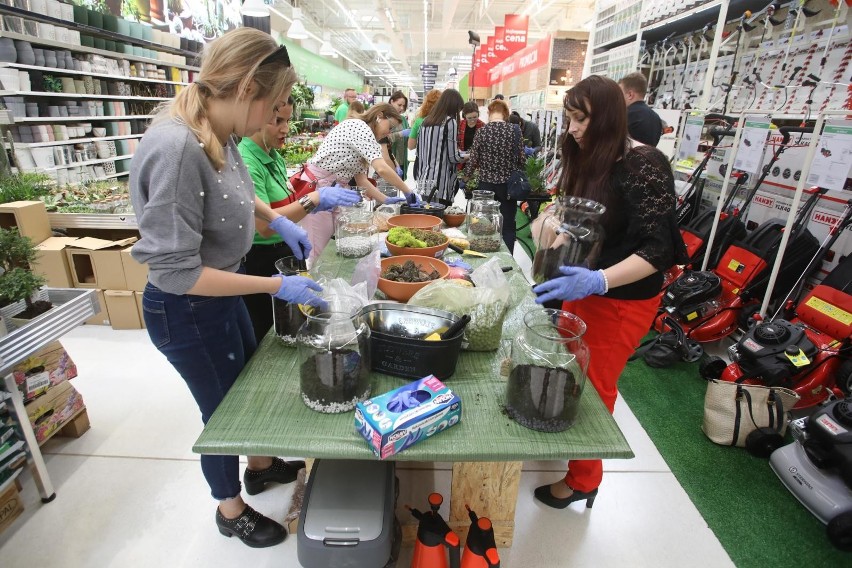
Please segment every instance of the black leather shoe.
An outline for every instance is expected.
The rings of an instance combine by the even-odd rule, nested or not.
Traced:
[[[266,517],[247,505],[239,517],[232,519],[228,519],[223,516],[217,506],[216,521],[220,533],[228,537],[236,536],[246,545],[253,548],[262,548],[272,546],[283,542],[287,535],[285,528],[280,524]]]
[[[299,470],[305,467],[305,461],[295,461],[287,462],[279,458],[273,458],[273,462],[271,466],[263,470],[255,471],[246,469],[243,478],[245,490],[250,495],[254,495],[263,491],[267,483],[272,482],[286,484],[295,481]]]
[[[534,494],[536,499],[548,506],[559,509],[564,509],[571,503],[577,501],[586,500],[586,507],[591,509],[598,492],[598,488],[588,492],[583,492],[576,490],[569,496],[561,499],[553,496],[550,489],[550,484],[539,487],[535,489]]]

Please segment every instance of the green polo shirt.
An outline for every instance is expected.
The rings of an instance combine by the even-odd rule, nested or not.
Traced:
[[[420,129],[425,117],[417,117],[411,127],[411,131],[409,135],[409,138],[417,139],[419,134]]]
[[[344,102],[338,106],[335,112],[335,119],[337,123],[343,122],[346,118],[349,111],[349,107],[348,103]]]
[[[286,164],[278,152],[274,151],[267,153],[250,138],[244,137],[238,145],[238,149],[254,183],[255,193],[260,199],[274,208],[284,206],[291,193],[287,185]],[[256,232],[252,243],[267,245],[282,242],[281,236],[275,234],[269,237],[263,237]]]

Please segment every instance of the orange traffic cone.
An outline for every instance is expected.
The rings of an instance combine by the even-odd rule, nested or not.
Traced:
[[[478,518],[475,512],[466,505],[472,523],[469,530],[462,559],[461,568],[500,568],[500,559],[497,551],[492,522],[486,517]]]
[[[452,531],[438,512],[444,498],[439,493],[431,493],[428,498],[431,511],[422,514],[419,510],[408,507],[412,514],[419,522],[411,568],[460,568],[460,541],[458,535]],[[445,547],[449,550],[449,564],[448,562]]]

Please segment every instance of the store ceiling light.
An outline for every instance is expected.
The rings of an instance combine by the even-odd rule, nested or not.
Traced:
[[[321,46],[319,50],[319,55],[326,57],[337,57],[337,53],[331,44],[331,33],[327,31],[323,33],[323,41]]]
[[[269,7],[265,4],[263,0],[245,0],[241,8],[241,13],[243,16],[256,17],[270,17],[270,12]]]
[[[301,10],[298,8],[294,8],[293,11],[292,22],[287,32],[287,37],[296,40],[307,39],[309,35],[301,20]]]

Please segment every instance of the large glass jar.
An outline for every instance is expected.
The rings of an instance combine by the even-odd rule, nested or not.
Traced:
[[[273,325],[276,335],[285,345],[294,346],[298,331],[307,319],[298,305],[272,296],[273,316]],[[299,275],[309,277],[304,260],[299,260],[292,256],[288,256],[280,259],[274,263],[279,273],[285,276]]]
[[[566,311],[551,309],[538,309],[525,314],[523,331],[514,340],[511,351],[511,370],[506,389],[506,410],[509,417],[524,427],[545,432],[556,432],[565,430],[574,424],[579,409],[580,399],[586,380],[590,354],[582,338],[587,326],[579,317]]]
[[[359,258],[367,255],[374,250],[378,243],[378,230],[374,223],[372,208],[362,208],[364,209],[351,208],[347,211],[341,212],[337,217],[335,234],[336,250],[339,255],[350,258]]]
[[[503,217],[500,211],[500,202],[493,200],[477,200],[472,203],[470,212],[468,216],[468,227],[467,232],[471,250],[484,253],[499,251],[501,246]]]
[[[604,239],[604,231],[600,221],[607,208],[596,201],[574,197],[563,197],[556,203],[554,212],[541,223],[537,240],[538,248],[533,259],[532,275],[535,282],[540,283],[560,276],[559,267],[568,265],[581,266],[591,269],[595,269]]]
[[[352,410],[357,402],[369,398],[371,391],[370,376],[370,331],[368,325],[356,313],[327,311],[309,314],[299,331],[297,341],[302,401],[310,408],[322,413],[338,413]]]

